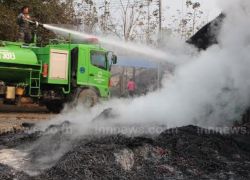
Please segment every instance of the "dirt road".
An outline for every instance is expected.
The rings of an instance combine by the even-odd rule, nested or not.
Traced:
[[[21,129],[22,127],[21,128],[22,123],[26,122],[30,123],[34,123],[42,121],[49,120],[52,116],[53,118],[53,114],[43,113],[0,113],[0,134],[17,130]]]

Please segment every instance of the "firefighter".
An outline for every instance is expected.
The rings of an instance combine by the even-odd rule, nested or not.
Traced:
[[[18,16],[17,21],[19,28],[19,32],[18,41],[27,43],[31,43],[32,37],[32,33],[30,25],[32,23],[31,18],[29,14],[29,7],[27,6],[25,6],[21,8],[21,12]]]

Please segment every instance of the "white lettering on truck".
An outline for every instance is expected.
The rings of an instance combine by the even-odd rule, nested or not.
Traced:
[[[16,58],[15,53],[14,52],[6,51],[8,50],[3,50],[1,51],[0,49],[0,59],[7,60],[15,60]]]

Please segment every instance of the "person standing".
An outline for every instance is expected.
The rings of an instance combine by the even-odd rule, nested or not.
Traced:
[[[31,18],[29,14],[29,7],[27,6],[25,6],[21,8],[21,12],[18,16],[17,19],[17,23],[19,27],[19,32],[18,41],[27,43],[31,43],[32,38],[32,34],[30,25],[31,21],[32,23]]]
[[[134,79],[130,79],[127,84],[127,87],[129,94],[130,97],[133,97],[135,93],[136,87],[136,83],[132,80]]]

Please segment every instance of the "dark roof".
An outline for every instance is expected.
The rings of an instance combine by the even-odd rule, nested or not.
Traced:
[[[225,17],[225,16],[222,12],[221,14],[209,23],[207,24],[202,28],[188,40],[187,39],[187,43],[192,44],[198,48],[201,49],[206,49],[210,46],[214,44],[218,43],[217,38],[218,32],[220,31],[223,21]]]

